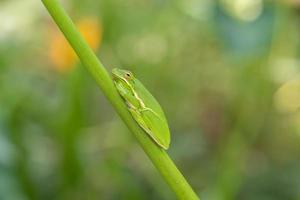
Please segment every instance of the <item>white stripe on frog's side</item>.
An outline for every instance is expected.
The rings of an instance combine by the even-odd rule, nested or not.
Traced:
[[[122,77],[121,78],[129,87],[131,91],[135,97],[139,102],[142,109],[146,109],[146,107],[143,101],[142,100],[135,91],[133,87],[131,85],[126,78]]]

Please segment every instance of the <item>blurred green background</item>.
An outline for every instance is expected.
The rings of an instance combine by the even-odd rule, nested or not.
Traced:
[[[109,71],[115,67],[129,69],[141,80],[160,102],[168,118],[172,134],[171,146],[168,152],[202,200],[300,200],[300,194],[300,50],[300,0],[267,1],[257,0],[96,0],[66,0],[62,3],[82,33]],[[39,0],[0,0],[0,200],[62,199],[147,200],[171,200],[175,197],[118,116],[84,68],[78,61]]]

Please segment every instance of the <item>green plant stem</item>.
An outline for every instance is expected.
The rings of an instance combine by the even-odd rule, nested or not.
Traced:
[[[127,126],[137,139],[144,150],[167,183],[176,194],[178,199],[187,200],[200,200],[197,196],[183,176],[165,151],[156,145],[148,136],[137,124],[133,119],[131,115],[128,111],[125,104],[119,95],[110,76],[95,54],[94,53],[84,40],[65,11],[57,0],[41,0],[54,20],[77,54],[83,64],[88,70],[102,90],[105,95],[108,99]]]

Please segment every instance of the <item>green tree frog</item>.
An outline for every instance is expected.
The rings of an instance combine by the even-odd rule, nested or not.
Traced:
[[[167,120],[163,111],[160,105],[157,101],[138,79],[136,79],[130,71],[129,71],[116,68],[112,70],[113,79],[117,90],[125,102],[132,116],[142,129],[161,147],[165,149],[169,149],[170,139],[170,133]]]

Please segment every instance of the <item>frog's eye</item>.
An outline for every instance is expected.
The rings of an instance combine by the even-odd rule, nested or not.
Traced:
[[[130,72],[126,72],[128,73],[125,73],[126,78],[128,79],[132,78],[132,74]]]

